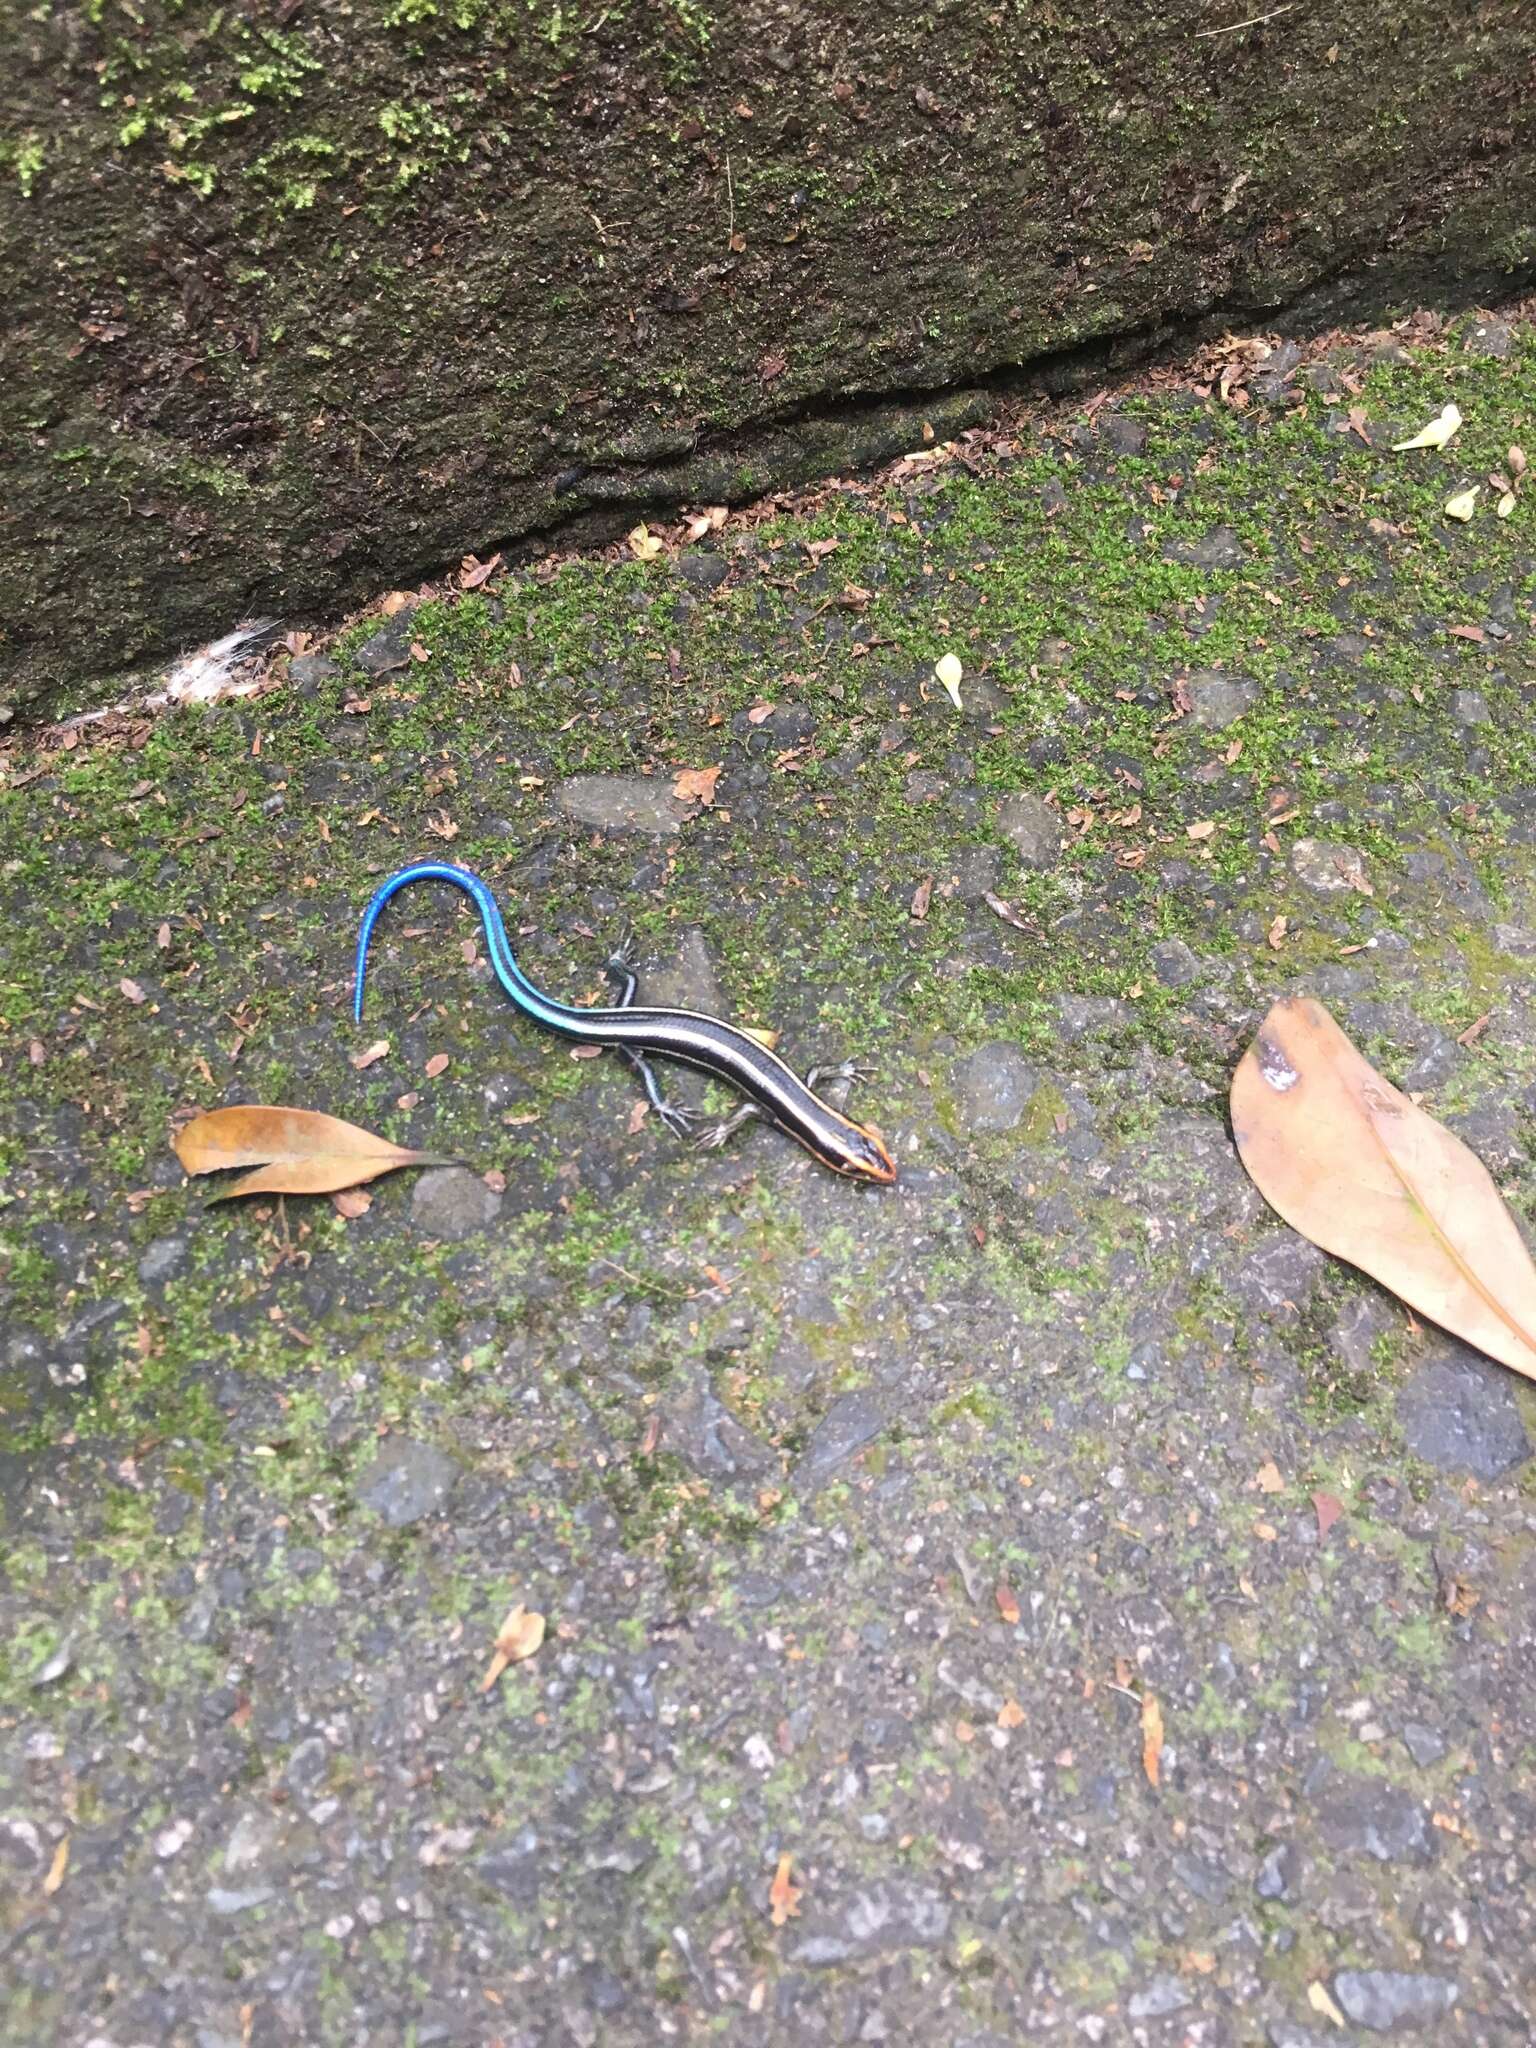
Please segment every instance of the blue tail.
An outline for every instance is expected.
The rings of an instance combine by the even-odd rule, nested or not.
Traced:
[[[516,962],[497,902],[489,886],[473,872],[445,863],[425,861],[399,870],[382,883],[364,912],[358,939],[355,964],[354,1020],[362,1021],[367,954],[372,934],[384,906],[404,885],[423,880],[441,880],[463,889],[481,914],[490,962],[505,992],[523,1010],[541,1021],[547,1021],[550,1013],[564,1007],[551,1002],[524,975]]]

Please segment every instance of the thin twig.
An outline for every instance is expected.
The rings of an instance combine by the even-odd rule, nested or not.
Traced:
[[[1287,0],[1287,4],[1255,17],[1233,24],[1195,32],[1195,39],[1213,37],[1237,32],[1268,22],[1293,10],[1300,0]]]
[[[733,181],[730,157],[728,153],[725,160],[729,207],[728,238],[728,250],[734,241],[735,234],[734,221],[735,217]]]

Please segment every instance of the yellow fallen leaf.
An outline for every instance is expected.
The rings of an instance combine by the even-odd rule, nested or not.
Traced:
[[[1164,1744],[1164,1728],[1160,1704],[1152,1694],[1146,1693],[1141,1702],[1142,1761],[1145,1774],[1149,1783],[1156,1789],[1160,1783],[1161,1760]]]
[[[772,1925],[782,1927],[789,1918],[798,1916],[803,1887],[798,1887],[791,1882],[793,1859],[788,1851],[779,1856],[774,1878],[770,1886],[769,1897]]]
[[[959,658],[951,652],[946,652],[935,665],[934,674],[936,679],[945,690],[957,710],[962,709],[960,686],[964,671]]]
[[[1454,403],[1450,403],[1417,434],[1393,445],[1394,453],[1423,448],[1437,449],[1446,446],[1462,425],[1462,416]]]
[[[1449,498],[1444,507],[1445,517],[1464,523],[1469,521],[1473,516],[1481,486],[1473,486]]]
[[[1342,2028],[1346,2024],[1344,2016],[1324,1986],[1321,1982],[1313,1981],[1308,1988],[1308,2003],[1313,2011],[1331,2020],[1333,2024]]]
[[[770,1051],[774,1050],[779,1042],[781,1034],[777,1029],[770,1027],[758,1027],[745,1025],[739,1027],[750,1037]]]
[[[399,1147],[352,1124],[319,1112],[266,1105],[235,1105],[196,1117],[175,1136],[174,1148],[186,1173],[197,1175],[243,1165],[259,1169],[215,1193],[214,1201],[248,1193],[325,1194],[353,1187],[402,1166],[451,1164],[442,1156]]]
[[[506,1614],[496,1637],[493,1656],[481,1682],[481,1692],[489,1691],[508,1667],[532,1657],[542,1645],[546,1631],[546,1616],[519,1603]]]
[[[631,555],[640,562],[650,562],[665,552],[665,543],[650,532],[643,521],[626,536]]]
[[[44,1879],[42,1888],[45,1895],[50,1897],[56,1894],[62,1886],[68,1867],[70,1851],[70,1838],[67,1834],[59,1841],[52,1858],[49,1870]]]
[[[1485,1167],[1463,1142],[1388,1083],[1360,1054],[1322,1004],[1301,996],[1275,1003],[1237,1068],[1231,1088],[1232,1125],[1242,1163],[1272,1209],[1319,1247],[1360,1267],[1427,1318],[1528,1377],[1536,1379],[1536,1265]]]
[[[1516,506],[1517,500],[1515,495],[1511,490],[1502,493],[1496,505],[1496,516],[1501,519],[1506,519],[1511,516]]]

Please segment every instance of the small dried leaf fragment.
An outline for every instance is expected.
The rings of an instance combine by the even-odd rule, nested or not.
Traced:
[[[795,1885],[791,1880],[794,1859],[789,1851],[780,1855],[769,1891],[769,1901],[772,1924],[781,1928],[790,1918],[798,1916],[803,1888]]]
[[[489,1691],[508,1667],[532,1657],[542,1645],[546,1631],[546,1617],[541,1613],[527,1609],[523,1603],[519,1603],[508,1611],[497,1634],[493,1655],[479,1688],[483,1692]]]
[[[922,921],[926,918],[930,905],[933,887],[933,877],[930,875],[923,878],[915,890],[909,906],[911,917],[916,921]]]
[[[1516,1370],[1536,1380],[1536,1264],[1486,1168],[1466,1144],[1388,1083],[1361,1055],[1324,1007],[1308,997],[1276,1002],[1238,1066],[1231,1088],[1232,1123],[1239,1156],[1262,1195],[1284,1220],[1321,1248],[1360,1267],[1423,1315]]]
[[[724,767],[722,763],[701,770],[683,769],[677,775],[672,786],[672,794],[683,802],[698,802],[710,807],[716,800],[716,785]]]
[[[1467,489],[1452,496],[1445,504],[1444,511],[1446,517],[1461,523],[1469,521],[1473,516],[1481,486],[1472,486]]]
[[[627,544],[634,559],[643,563],[652,561],[665,552],[665,545],[663,541],[651,533],[645,523],[641,523],[627,535]]]
[[[125,976],[118,984],[120,993],[133,1005],[142,1005],[146,1000],[145,993],[139,983]]]
[[[438,1078],[450,1065],[450,1056],[442,1051],[430,1056],[424,1065],[423,1074],[428,1078]]]
[[[1393,452],[1402,452],[1423,448],[1437,449],[1446,446],[1462,425],[1462,416],[1454,403],[1450,403],[1417,434],[1393,445]]]
[[[70,1837],[66,1833],[57,1845],[42,1887],[45,1896],[52,1897],[59,1891],[64,1881],[68,1866],[70,1853]]]
[[[1268,1494],[1284,1492],[1285,1482],[1273,1460],[1266,1460],[1261,1466],[1255,1478],[1255,1484],[1261,1492]]]
[[[1316,1516],[1319,1542],[1325,1541],[1330,1530],[1343,1514],[1343,1505],[1335,1496],[1320,1490],[1312,1495],[1312,1502]]]
[[[945,690],[957,710],[963,709],[960,693],[960,686],[964,673],[962,663],[953,652],[946,652],[935,664],[934,674],[936,679]]]
[[[353,1220],[368,1212],[372,1204],[372,1194],[364,1188],[354,1188],[339,1191],[331,1195],[330,1200],[337,1213],[347,1220]]]
[[[286,1107],[248,1104],[228,1107],[196,1117],[177,1134],[173,1146],[186,1173],[196,1175],[241,1166],[258,1168],[214,1195],[219,1200],[246,1193],[327,1194],[350,1188],[404,1166],[448,1164],[442,1156],[399,1147],[355,1125],[323,1113]]]
[[[356,1071],[364,1071],[390,1052],[390,1041],[386,1039],[378,1039],[362,1052],[351,1056],[351,1063]]]
[[[1160,1705],[1155,1696],[1148,1692],[1141,1699],[1142,1758],[1144,1771],[1148,1781],[1154,1788],[1159,1787],[1164,1738],[1163,1720]]]
[[[1024,1711],[1016,1698],[1009,1696],[1004,1702],[997,1715],[997,1725],[1010,1731],[1022,1725],[1026,1717]]]
[[[1341,2028],[1346,2024],[1344,2015],[1321,1982],[1314,1981],[1308,1985],[1308,2003],[1312,2010]]]
[[[1000,1580],[995,1587],[995,1597],[997,1608],[1004,1622],[1010,1626],[1016,1626],[1022,1616],[1017,1597],[1008,1582]]]

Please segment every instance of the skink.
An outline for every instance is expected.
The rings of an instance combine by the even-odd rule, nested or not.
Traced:
[[[491,965],[505,993],[522,1012],[541,1025],[570,1039],[621,1051],[639,1073],[651,1101],[672,1129],[686,1131],[691,1113],[665,1101],[647,1058],[652,1054],[675,1059],[731,1084],[748,1099],[742,1110],[700,1138],[702,1144],[718,1144],[747,1117],[757,1113],[796,1140],[832,1171],[872,1183],[889,1184],[897,1179],[897,1165],[878,1133],[854,1122],[814,1093],[815,1069],[804,1079],[751,1035],[717,1018],[680,1009],[632,1006],[635,978],[622,951],[608,963],[621,988],[620,1001],[613,1007],[590,1008],[568,1005],[541,992],[519,968],[492,890],[475,873],[446,863],[424,862],[402,868],[381,884],[363,915],[356,952],[354,1017],[361,1022],[368,946],[382,909],[399,890],[417,881],[440,880],[464,890],[480,913]],[[851,1078],[852,1068],[838,1068],[836,1074]]]

